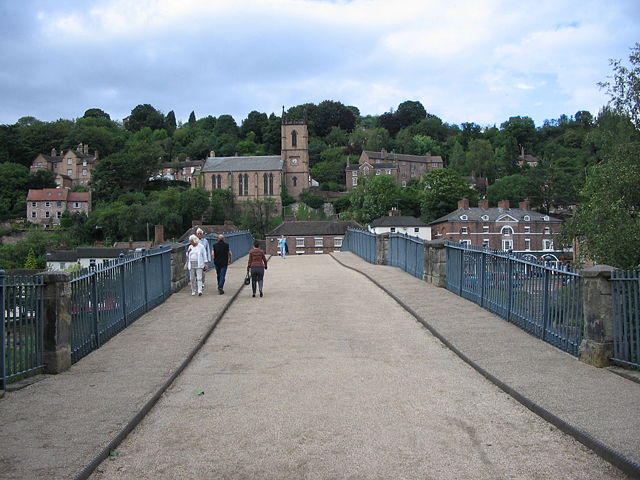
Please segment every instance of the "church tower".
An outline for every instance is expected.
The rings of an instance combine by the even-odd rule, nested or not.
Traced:
[[[309,149],[308,140],[309,142],[307,124],[306,120],[292,120],[286,119],[283,109],[281,133],[282,137],[281,142],[281,154],[283,162],[283,181],[286,186],[288,194],[297,199],[301,192],[310,187]]]

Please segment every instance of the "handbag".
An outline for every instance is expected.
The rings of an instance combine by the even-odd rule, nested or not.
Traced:
[[[249,285],[250,283],[250,275],[248,271],[244,280],[244,285]]]

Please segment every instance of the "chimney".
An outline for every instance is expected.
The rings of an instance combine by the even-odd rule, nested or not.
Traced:
[[[498,202],[498,208],[506,210],[510,209],[509,200],[503,199]]]
[[[478,201],[478,207],[484,209],[488,209],[489,207],[488,200],[486,199],[482,199]]]
[[[58,156],[57,155],[57,150],[54,148],[52,148],[51,152],[51,156],[54,157]]]
[[[398,209],[394,207],[393,206],[389,213],[389,216],[400,216],[400,213]]]
[[[94,159],[96,160],[100,159],[99,158],[98,150],[95,150],[94,153]]]
[[[519,203],[519,208],[523,210],[529,210],[530,208],[530,204],[529,200],[526,200]]]
[[[154,245],[158,245],[164,242],[164,229],[163,225],[155,225],[154,230]]]
[[[469,208],[469,203],[468,199],[465,198],[458,201],[458,209],[468,210]]]
[[[83,148],[83,153],[86,155],[88,155],[89,152],[88,147],[89,149],[88,144],[85,144]]]

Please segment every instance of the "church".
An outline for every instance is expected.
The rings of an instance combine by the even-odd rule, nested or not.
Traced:
[[[198,185],[208,190],[219,189],[227,189],[232,192],[236,201],[241,202],[249,200],[262,200],[273,197],[277,206],[281,207],[281,185],[285,185],[288,194],[296,198],[311,185],[309,165],[309,143],[307,121],[287,120],[283,114],[281,129],[281,154],[273,156],[247,156],[219,157],[211,156],[207,158],[200,171]]]

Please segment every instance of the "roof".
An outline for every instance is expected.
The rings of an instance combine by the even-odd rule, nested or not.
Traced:
[[[46,261],[55,262],[76,262],[78,259],[78,253],[74,250],[55,250],[57,251],[46,252]]]
[[[424,163],[442,163],[443,161],[442,156],[426,156],[401,154],[383,151],[384,152],[362,151],[369,159],[376,160],[415,162]]]
[[[370,223],[370,227],[427,227],[427,224],[421,220],[415,217],[411,216],[398,216],[386,215],[388,216],[381,217],[374,220]]]
[[[370,168],[377,169],[396,169],[397,167],[396,165],[390,162],[382,162],[370,163],[366,163],[372,167]],[[345,166],[346,170],[357,170],[363,167],[364,164],[352,164]]]
[[[354,221],[285,221],[266,235],[269,236],[278,236],[283,235],[287,236],[302,235],[344,235],[348,228],[357,228],[362,229],[361,225]]]
[[[72,192],[66,188],[49,188],[47,189],[29,189],[27,197],[27,201],[65,201],[86,202],[90,201],[90,192]]]
[[[201,170],[202,173],[209,172],[225,172],[248,171],[259,171],[282,170],[283,166],[282,158],[279,156],[256,156],[234,157],[211,157],[207,158]]]
[[[79,258],[117,258],[121,253],[125,255],[131,251],[127,248],[110,248],[106,247],[86,248],[79,248],[75,249]]]
[[[530,218],[530,222],[562,223],[562,220],[535,211],[516,208],[502,209],[504,208],[488,208],[472,207],[467,209],[463,209],[459,208],[452,212],[429,223],[431,225],[448,222],[494,222],[506,216],[510,217],[515,221],[525,221],[524,218],[527,214]],[[466,215],[468,220],[463,220],[459,217]],[[481,218],[486,215],[486,219]],[[509,221],[507,218],[503,221]],[[548,220],[544,219],[548,216]]]

